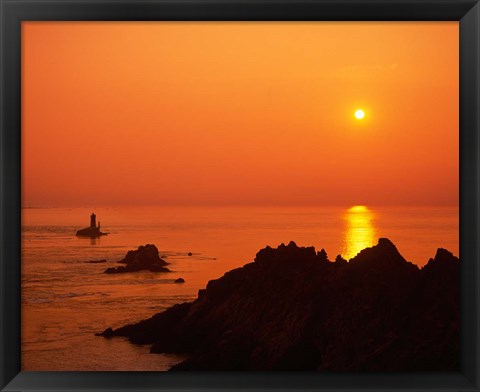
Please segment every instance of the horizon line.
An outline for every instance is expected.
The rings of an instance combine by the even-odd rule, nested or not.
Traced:
[[[257,207],[262,208],[308,208],[331,207],[348,208],[358,206],[364,206],[370,208],[401,207],[455,207],[459,208],[461,204],[437,203],[420,203],[396,204],[342,203],[312,204],[308,203],[296,204],[266,204],[262,203],[246,204],[238,204],[234,203],[230,204],[185,204],[181,203],[173,204],[125,204],[73,205],[22,205],[20,209],[42,209],[65,208],[145,208],[157,208],[162,207],[183,208],[218,208],[241,207],[249,207],[253,208]]]

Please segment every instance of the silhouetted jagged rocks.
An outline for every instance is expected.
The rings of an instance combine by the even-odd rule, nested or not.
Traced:
[[[152,344],[151,351],[155,353],[181,353],[190,355],[188,359],[173,367],[172,370],[299,370],[344,371],[453,371],[459,370],[459,260],[449,252],[441,248],[422,270],[405,260],[388,239],[380,239],[377,245],[362,251],[348,263],[343,260],[329,261],[325,251],[315,252],[314,247],[299,247],[293,242],[274,249],[267,247],[258,252],[254,262],[228,272],[219,279],[210,281],[194,302],[179,304],[138,323],[113,330],[109,328],[102,335],[106,337],[123,336],[138,344]]]
[[[153,272],[170,272],[170,270],[164,266],[170,264],[159,257],[159,253],[157,247],[151,244],[146,244],[148,245],[141,246],[136,250],[128,251],[124,259],[120,260],[118,263],[126,264],[124,266],[107,268],[104,272],[109,274],[118,273],[134,272],[143,270],[147,270]]]
[[[76,232],[76,236],[85,237],[95,238],[109,234],[100,231],[100,222],[98,222],[98,226],[97,227],[96,220],[96,215],[92,212],[90,219],[91,217],[90,227],[88,227],[84,229],[79,230]]]
[[[342,257],[341,255],[337,255],[335,259],[335,262],[338,263],[347,263],[347,260]]]

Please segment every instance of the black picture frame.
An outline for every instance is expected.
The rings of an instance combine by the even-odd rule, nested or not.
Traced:
[[[128,0],[124,1],[86,0],[0,0],[1,23],[0,186],[0,285],[1,289],[0,358],[0,387],[2,391],[40,391],[173,390],[318,390],[447,391],[480,391],[479,351],[480,257],[479,225],[480,183],[479,179],[480,163],[480,5],[478,0],[265,0],[258,1],[240,0]],[[251,20],[308,21],[322,20],[369,21],[460,21],[460,242],[461,266],[461,371],[456,373],[412,373],[372,374],[284,372],[280,373],[84,372],[22,372],[20,359],[21,337],[20,265],[21,257],[21,22],[34,20],[65,21],[81,20],[126,21],[180,20],[225,21]]]

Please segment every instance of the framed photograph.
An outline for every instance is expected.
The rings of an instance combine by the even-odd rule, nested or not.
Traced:
[[[0,385],[2,391],[105,390],[406,390],[479,391],[479,134],[480,6],[477,1],[235,1],[1,1],[1,170],[0,217],[1,340]]]

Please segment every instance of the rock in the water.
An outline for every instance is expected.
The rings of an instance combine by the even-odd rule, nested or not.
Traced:
[[[188,252],[188,256],[192,256],[193,255],[192,252]]]
[[[140,246],[137,250],[128,251],[124,259],[118,261],[126,266],[112,267],[105,270],[104,273],[110,274],[119,273],[134,272],[144,270],[155,272],[170,272],[170,270],[164,266],[170,264],[159,257],[159,252],[155,245],[148,244],[144,246]]]
[[[259,251],[254,262],[228,272],[219,279],[210,281],[195,301],[174,306],[146,320],[114,330],[105,330],[104,336],[124,336],[134,343],[152,345],[151,352],[189,354],[189,358],[171,370],[297,370],[385,372],[392,371],[459,371],[459,260],[443,249],[422,269],[406,261],[389,240],[381,239],[377,245],[362,251],[348,263],[343,260],[331,263],[326,257],[326,252],[316,253],[313,248],[298,247],[292,242],[274,249],[268,247]]]
[[[175,280],[174,283],[185,283],[185,280],[183,278],[179,278]]]
[[[98,227],[89,227],[84,229],[79,230],[76,232],[76,236],[87,237],[94,238],[106,235],[108,235],[108,233],[102,233]]]
[[[108,261],[105,259],[100,259],[102,260],[97,260],[85,261],[85,263],[97,264],[100,263],[105,263]]]

